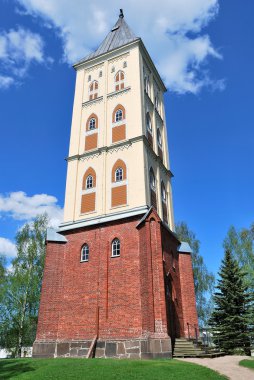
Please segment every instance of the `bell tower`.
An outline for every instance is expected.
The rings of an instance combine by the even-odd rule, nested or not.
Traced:
[[[92,352],[97,357],[138,358],[171,357],[175,339],[197,331],[197,317],[190,247],[180,242],[174,232],[174,225],[171,184],[172,175],[169,165],[165,112],[163,95],[166,89],[141,39],[136,37],[125,21],[122,9],[117,21],[97,50],[75,64],[76,80],[67,173],[64,215],[64,220],[57,231],[48,229],[46,243],[46,255],[36,339],[33,348],[33,357],[89,356]]]
[[[163,95],[166,89],[141,39],[136,37],[127,24],[121,11],[118,21],[96,51],[74,65],[77,74],[68,162],[64,220],[61,230],[79,226],[89,221],[122,215],[130,216],[134,214],[146,212],[152,204],[161,218],[169,225],[170,229],[174,230],[171,182],[169,163],[165,115]]]

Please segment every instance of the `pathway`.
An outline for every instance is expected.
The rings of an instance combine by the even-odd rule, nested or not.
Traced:
[[[213,358],[214,359],[206,358],[190,358],[178,359],[181,360],[186,361],[197,364],[202,365],[218,372],[226,376],[231,380],[254,380],[254,371],[250,369],[243,367],[238,364],[241,360],[246,359],[250,359],[250,356],[223,356],[225,357]]]

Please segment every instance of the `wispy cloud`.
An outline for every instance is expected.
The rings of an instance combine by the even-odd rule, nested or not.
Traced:
[[[21,80],[27,73],[31,64],[35,63],[40,64],[51,62],[51,58],[44,55],[44,43],[42,38],[39,34],[33,33],[29,30],[19,27],[16,30],[12,29],[8,31],[2,31],[0,34],[0,88],[7,88],[15,83],[20,83]]]
[[[57,198],[46,194],[37,194],[32,196],[28,196],[25,192],[20,191],[18,192],[13,192],[6,195],[0,193],[0,217],[6,216],[11,218],[15,220],[26,221],[30,221],[38,215],[46,213],[48,214],[51,227],[58,227],[62,221],[63,217],[63,211],[61,207],[57,204]]]
[[[217,81],[210,78],[208,67],[209,59],[221,59],[222,57],[213,45],[208,35],[203,33],[203,28],[209,24],[216,16],[219,10],[219,0],[139,0],[129,0],[125,5],[125,10],[127,21],[138,36],[142,37],[169,89],[179,93],[197,93],[205,86],[222,89],[224,85],[222,80]],[[103,0],[86,1],[76,0],[74,4],[68,0],[15,0],[21,5],[21,9],[34,17],[39,17],[45,24],[55,28],[63,40],[64,60],[71,64],[86,55],[98,45],[115,22],[120,1],[114,0],[108,0],[106,6]]]
[[[10,240],[2,237],[0,237],[0,255],[3,255],[7,257],[7,258],[11,258],[16,256],[16,247],[14,243]]]

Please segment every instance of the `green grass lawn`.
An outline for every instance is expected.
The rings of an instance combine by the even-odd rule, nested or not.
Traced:
[[[221,380],[226,378],[207,368],[189,363],[173,360],[153,360],[145,361],[102,359],[90,359],[92,360],[81,359],[0,359],[0,379],[13,379],[60,380],[73,379],[77,380],[81,379],[94,380],[131,380],[129,379],[162,380]]]
[[[249,359],[251,360],[244,360],[240,361],[239,365],[240,363],[240,365],[254,370],[254,359]]]

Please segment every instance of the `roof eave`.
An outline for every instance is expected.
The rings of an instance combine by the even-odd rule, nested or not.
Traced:
[[[105,56],[106,56],[114,51],[116,51],[120,50],[124,47],[130,46],[135,44],[139,43],[140,40],[141,42],[141,38],[137,38],[136,40],[129,42],[128,43],[108,51],[99,55],[95,57],[90,58],[82,60],[74,64],[73,65],[72,67],[76,70],[85,64],[90,63],[94,61],[96,62],[99,58],[99,60]]]

